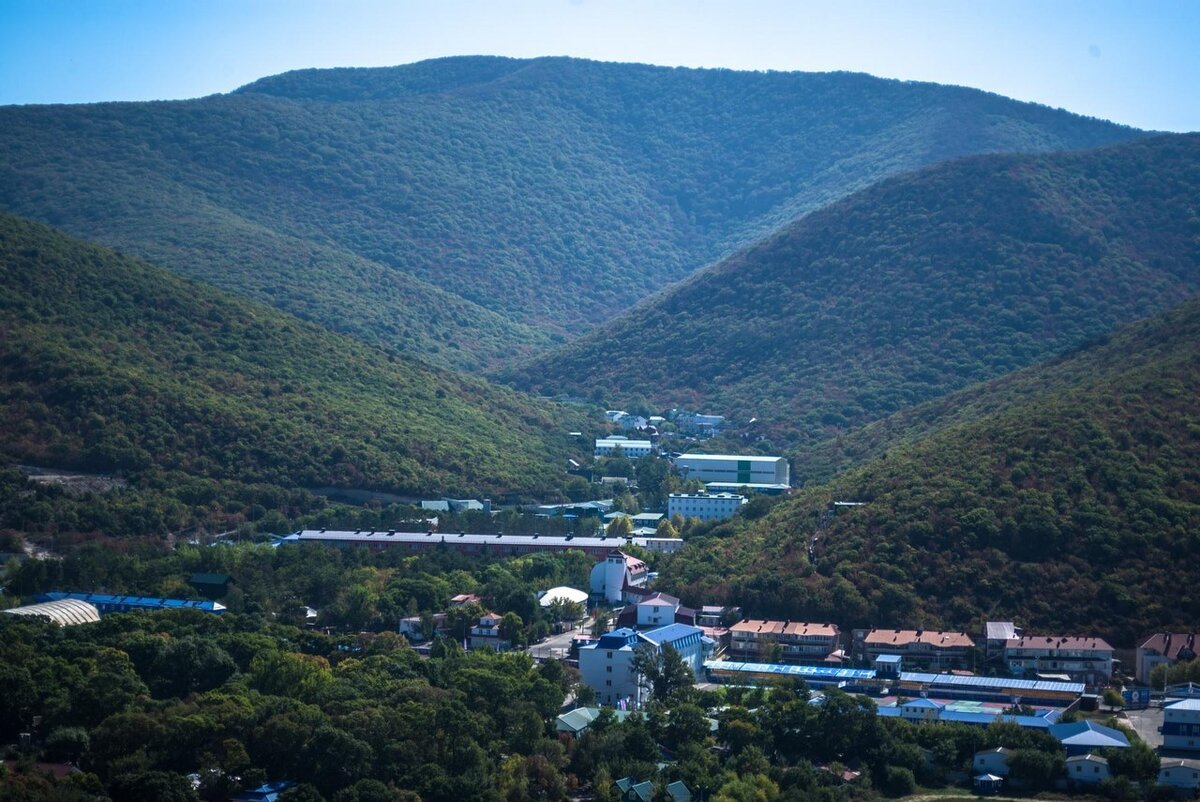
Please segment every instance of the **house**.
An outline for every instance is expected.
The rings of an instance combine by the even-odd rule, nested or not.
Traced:
[[[819,663],[829,661],[841,662],[840,631],[836,625],[829,623],[815,623],[769,620],[744,619],[730,626],[730,657],[749,662],[774,662]]]
[[[697,493],[693,494],[671,493],[668,497],[668,515],[672,517],[679,515],[685,518],[696,518],[703,521],[723,520],[733,516],[748,501],[744,495],[730,493]]]
[[[427,639],[421,615],[402,618],[399,623],[398,633],[404,636],[414,643],[419,643]],[[447,615],[443,613],[436,613],[431,616],[431,622],[433,627],[432,636],[444,635],[447,631],[446,626]]]
[[[1081,721],[1070,723],[1056,724],[1049,727],[1048,732],[1062,744],[1068,757],[1080,755],[1106,748],[1130,748],[1128,738],[1118,730],[1088,721]]]
[[[511,648],[511,644],[501,636],[499,628],[501,617],[495,613],[488,612],[483,614],[471,628],[469,632],[469,646],[471,650],[486,648],[495,651],[502,651]]]
[[[704,605],[697,612],[696,626],[715,628],[722,627],[727,618],[735,617],[740,619],[742,615],[741,607]]]
[[[675,423],[682,433],[706,438],[710,438],[719,434],[725,423],[725,417],[720,415],[696,414],[681,414],[676,416]]]
[[[599,715],[603,708],[597,707],[580,707],[560,715],[556,718],[555,729],[557,733],[567,733],[576,738],[582,735]],[[616,710],[613,712],[616,721],[621,722],[630,714],[626,711]]]
[[[883,654],[875,659],[874,663],[874,667],[877,677],[898,680],[903,670],[903,658],[901,655]]]
[[[695,677],[700,676],[703,669],[703,636],[700,628],[679,624],[672,624],[645,632],[640,632],[626,627],[604,634],[596,641],[579,649],[579,667],[584,683],[595,690],[600,704],[634,710],[646,700],[649,691],[641,674],[634,669],[634,659],[639,649],[644,648],[659,652],[668,644],[678,653]]]
[[[862,664],[872,664],[880,655],[888,654],[902,655],[905,665],[933,670],[966,669],[972,666],[975,643],[967,633],[926,630],[896,630],[872,628],[853,630],[853,645],[854,659]]]
[[[977,751],[972,761],[972,771],[979,774],[987,774],[1001,778],[1006,777],[1009,772],[1009,760],[1014,750],[1003,747]]]
[[[1071,756],[1065,760],[1065,772],[1067,780],[1073,784],[1094,784],[1110,778],[1109,764],[1106,758],[1089,753]]]
[[[206,597],[212,599],[223,598],[228,592],[228,587],[232,579],[228,574],[218,573],[192,573],[188,580],[188,584]]]
[[[618,792],[618,797],[621,802],[652,802],[654,787],[651,781],[636,782],[632,777],[626,777],[617,780],[614,784]]]
[[[696,622],[696,614],[693,609],[683,606],[678,598],[668,594],[656,592],[639,599],[636,603],[626,606],[617,619],[617,626],[626,626],[641,629],[655,628],[674,623],[680,623],[694,626]]]
[[[1196,659],[1200,651],[1200,635],[1193,633],[1157,633],[1148,637],[1137,647],[1135,673],[1138,683],[1148,686],[1151,684],[1151,674],[1156,666],[1162,664],[1173,665],[1178,662]]]
[[[1200,698],[1186,698],[1188,699],[1168,700],[1163,707],[1163,722],[1161,730],[1163,735],[1163,748],[1173,750],[1200,751]]]
[[[1160,763],[1160,768],[1156,785],[1188,790],[1193,792],[1200,791],[1200,760],[1172,758],[1163,758]]]
[[[675,467],[684,479],[696,479],[705,483],[714,482],[744,484],[790,485],[790,469],[786,458],[771,456],[748,456],[717,454],[683,454],[675,459]]]
[[[926,698],[910,699],[896,704],[900,711],[900,717],[910,721],[921,722],[939,721],[945,705],[939,702]]]
[[[1107,684],[1111,680],[1113,665],[1113,647],[1101,638],[1062,636],[1025,636],[1007,640],[1004,649],[1004,661],[1014,676],[1035,676],[1048,673],[1065,674],[1072,680],[1095,686]]]
[[[479,605],[482,604],[482,597],[477,594],[471,593],[463,593],[453,596],[449,601],[449,607],[458,607],[473,604]]]
[[[692,792],[682,780],[677,780],[666,785],[666,793],[671,802],[691,802],[693,798]]]
[[[992,774],[979,774],[973,778],[973,787],[976,792],[983,794],[993,794],[1000,791],[1004,781],[1002,777]]]
[[[295,784],[288,780],[265,784],[253,789],[243,791],[231,797],[229,802],[275,802],[283,792]]]
[[[594,566],[590,575],[590,588],[592,596],[612,604],[639,599],[646,594],[638,592],[647,584],[649,572],[648,567],[644,561],[626,554],[617,549],[611,549],[603,561]]]

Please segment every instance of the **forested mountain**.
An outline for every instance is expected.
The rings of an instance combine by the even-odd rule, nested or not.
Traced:
[[[770,238],[706,270],[627,315],[509,375],[518,385],[547,391],[584,393],[599,387],[611,403],[645,397],[661,406],[688,405],[745,419],[756,416],[800,453],[814,442],[964,386],[1018,369],[1184,300],[1200,287],[1200,135],[1153,138],[1084,152],[1037,155],[990,155],[953,161],[882,182],[804,218]]]
[[[856,74],[757,73],[663,68],[554,58],[523,60],[478,57],[445,59],[386,69],[300,71],[258,81],[231,94],[189,101],[0,108],[0,207],[135,255],[391,350],[405,351],[442,365],[471,368],[504,363],[616,316],[663,285],[809,211],[888,175],[963,154],[1087,147],[1136,138],[1143,132],[963,88],[883,80]]]
[[[364,487],[403,493],[545,493],[561,486],[564,460],[575,453],[566,431],[584,424],[575,414],[485,383],[382,352],[274,310],[180,278],[164,270],[76,240],[40,224],[0,214],[0,454],[9,459],[62,468],[127,473],[144,485],[170,487],[197,504],[211,503],[219,492],[213,481],[256,483],[287,489],[317,486]]]
[[[1036,633],[1100,633],[1125,646],[1151,630],[1191,625],[1200,615],[1200,592],[1179,578],[1200,561],[1200,299],[1120,331],[1103,344],[948,397],[870,428],[856,444],[878,456],[822,485],[803,489],[756,520],[739,520],[695,541],[662,571],[667,586],[692,599],[732,598],[757,614],[812,620],[835,620],[845,626],[967,627],[976,632],[982,620],[1015,620]],[[839,512],[820,529],[821,514],[833,500],[861,501],[865,506]]]

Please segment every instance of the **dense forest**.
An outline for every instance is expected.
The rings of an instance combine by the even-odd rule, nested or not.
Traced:
[[[947,158],[980,152],[1039,151],[1096,146],[1140,137],[1143,132],[969,89],[885,80],[854,74],[759,73],[665,68],[553,58],[528,60],[473,57],[442,59],[389,69],[300,71],[258,81],[235,93],[179,102],[0,108],[0,208],[53,225],[396,352],[416,354],[434,364],[474,369],[512,361],[617,315],[670,282],[806,212],[881,178]]]
[[[237,496],[261,497],[272,510],[287,506],[300,487],[368,488],[402,494],[486,494],[554,495],[564,485],[566,459],[581,453],[567,431],[587,428],[580,413],[374,349],[272,309],[182,279],[162,269],[77,241],[43,225],[0,215],[0,455],[9,460],[41,466],[122,475],[130,480],[129,490],[174,494],[184,508],[220,503]]]
[[[757,615],[836,621],[844,626],[962,627],[976,633],[984,620],[1014,620],[1036,634],[1100,634],[1125,647],[1150,631],[1186,631],[1200,616],[1200,592],[1179,577],[1200,559],[1200,301],[1191,301],[1152,320],[1138,323],[1083,351],[952,396],[847,438],[848,446],[868,460],[769,508],[708,530],[661,568],[664,586],[691,600],[729,598]],[[825,514],[834,500],[863,502],[863,506]]]
[[[99,547],[83,548],[62,562],[30,561],[14,573],[17,593],[86,582],[128,591],[186,593],[188,571],[226,571],[235,578],[227,613],[219,617],[194,611],[107,615],[98,623],[62,628],[41,620],[0,614],[0,739],[7,743],[23,731],[32,734],[29,754],[0,768],[0,802],[111,800],[126,802],[225,802],[233,792],[267,781],[293,781],[280,802],[553,802],[593,792],[599,802],[616,802],[614,780],[628,776],[653,782],[657,800],[668,782],[680,780],[712,802],[864,802],[944,785],[983,748],[1014,748],[1011,777],[1033,791],[1050,787],[1063,771],[1061,747],[1050,735],[1004,723],[984,728],[942,723],[920,725],[876,716],[873,701],[831,689],[814,704],[801,683],[767,689],[723,688],[699,692],[688,682],[659,683],[647,709],[622,721],[603,713],[579,739],[554,732],[554,719],[579,677],[558,660],[535,664],[527,653],[464,652],[455,639],[437,640],[423,658],[389,628],[399,614],[440,609],[454,592],[477,592],[496,610],[536,608],[532,589],[578,579],[589,562],[582,554],[540,555],[493,563],[442,552],[415,557],[295,545],[163,550],[144,545],[130,554]],[[1154,752],[1137,740],[1134,748],[1109,754],[1115,778],[1100,789],[1108,798],[1129,802],[1146,799],[1159,762]],[[77,764],[81,771],[54,782],[32,765],[31,757]],[[305,604],[320,604],[323,623],[353,625],[330,634],[300,626]],[[855,766],[855,780],[844,782],[842,771]]]
[[[714,266],[622,318],[508,375],[518,385],[548,392],[601,393],[612,403],[645,398],[661,407],[682,405],[759,421],[777,441],[794,445],[802,466],[806,449],[821,440],[958,388],[1018,369],[1184,300],[1200,287],[1200,135],[1155,138],[1091,151],[1037,156],[993,155],[958,160],[888,180],[808,216],[765,241]],[[793,480],[811,478],[798,470]]]

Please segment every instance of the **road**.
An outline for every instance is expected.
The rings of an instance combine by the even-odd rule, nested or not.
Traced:
[[[1142,740],[1151,746],[1157,748],[1161,746],[1163,742],[1162,736],[1157,729],[1162,725],[1163,717],[1163,712],[1161,708],[1152,707],[1144,710],[1126,710],[1124,715],[1130,725]]]
[[[527,650],[536,660],[540,660],[552,658],[567,658],[572,640],[577,636],[588,633],[593,622],[589,619],[575,629],[569,630],[559,635],[553,635],[541,643],[530,646]]]

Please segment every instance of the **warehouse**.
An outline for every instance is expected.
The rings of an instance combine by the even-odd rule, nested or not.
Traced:
[[[685,479],[695,479],[706,483],[710,482],[764,485],[790,485],[790,470],[787,460],[781,457],[765,456],[748,456],[709,454],[683,454],[675,459],[675,467]]]
[[[304,530],[290,537],[296,542],[319,543],[343,547],[362,546],[374,551],[394,548],[417,553],[443,546],[467,554],[494,556],[515,556],[532,553],[574,550],[581,551],[599,559],[605,558],[611,550],[633,544],[655,552],[672,553],[682,547],[684,541],[678,538],[642,537],[565,536],[412,532],[362,530],[350,531],[320,530]]]
[[[0,611],[12,615],[46,617],[60,626],[71,626],[80,624],[97,622],[101,619],[99,612],[95,605],[75,599],[59,599]]]

